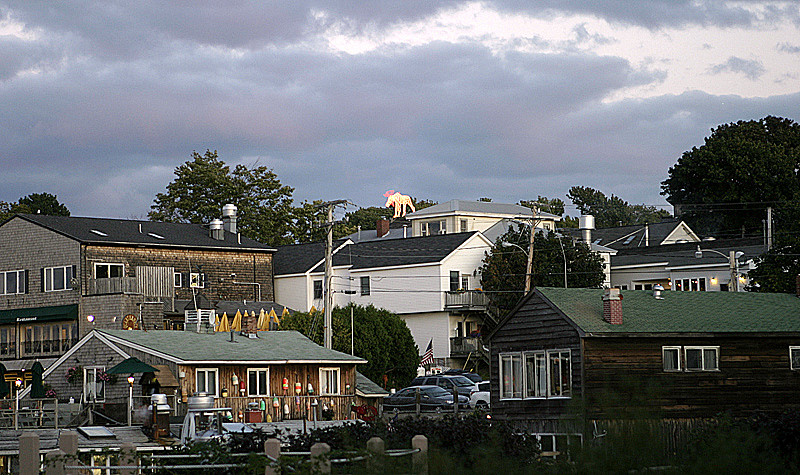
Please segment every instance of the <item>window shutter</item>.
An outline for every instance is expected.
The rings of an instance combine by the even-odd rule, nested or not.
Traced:
[[[43,294],[45,291],[45,268],[41,268],[40,278],[41,276],[40,283],[40,290]]]
[[[25,270],[24,273],[24,289],[23,293],[28,294],[29,292],[29,270]]]

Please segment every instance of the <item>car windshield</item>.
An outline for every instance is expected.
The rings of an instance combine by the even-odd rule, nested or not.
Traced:
[[[433,387],[429,388],[426,388],[425,391],[428,394],[433,397],[446,397],[450,395],[450,393],[442,388],[438,387]]]
[[[467,378],[463,376],[455,376],[450,378],[448,378],[452,381],[458,386],[463,387],[473,386],[474,384],[472,381]]]

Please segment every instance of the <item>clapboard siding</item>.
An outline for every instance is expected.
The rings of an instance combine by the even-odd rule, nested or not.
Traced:
[[[584,368],[587,404],[592,414],[599,417],[628,412],[644,412],[670,418],[695,417],[711,417],[723,411],[742,415],[756,410],[769,411],[780,411],[791,408],[800,408],[800,372],[790,370],[789,347],[800,344],[798,338],[737,336],[721,336],[704,338],[675,337],[653,338],[585,338]],[[719,372],[663,372],[662,346],[719,346]]]
[[[579,399],[582,389],[580,346],[580,339],[578,333],[556,310],[552,308],[537,295],[533,295],[520,309],[504,322],[491,337],[490,345],[491,401],[493,417],[502,420],[522,421],[559,419],[565,414],[571,412]],[[499,378],[499,354],[509,352],[543,350],[549,349],[569,349],[571,353],[572,387],[573,395],[572,399],[499,400],[499,389],[501,382]]]

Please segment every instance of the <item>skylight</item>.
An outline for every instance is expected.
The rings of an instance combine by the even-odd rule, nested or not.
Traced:
[[[627,245],[631,243],[636,237],[636,235],[630,235],[623,243],[623,245]]]
[[[162,236],[152,232],[148,232],[147,234],[152,237],[158,239],[166,239]]]
[[[100,236],[106,237],[109,235],[101,231],[95,229],[91,229],[90,232]]]

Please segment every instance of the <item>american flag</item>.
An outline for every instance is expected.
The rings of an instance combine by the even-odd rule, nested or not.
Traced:
[[[433,364],[434,360],[433,359],[433,352],[432,339],[431,339],[427,348],[421,359],[420,364],[420,365]]]

